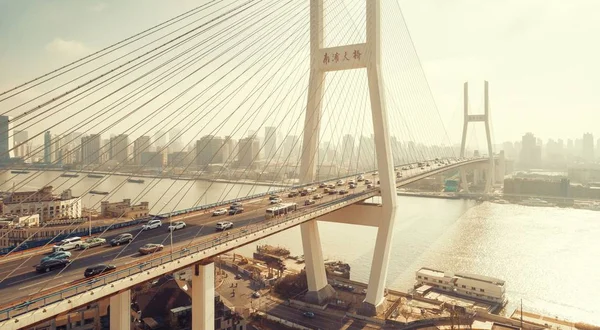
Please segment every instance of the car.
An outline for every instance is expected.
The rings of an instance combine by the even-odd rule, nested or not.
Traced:
[[[87,239],[80,245],[80,249],[83,250],[94,247],[100,246],[105,244],[106,243],[106,239],[98,237],[92,237]]]
[[[81,244],[82,244],[81,237],[70,237],[72,238],[68,238],[64,239],[53,246],[53,252],[61,251],[65,251],[73,249],[79,249]]]
[[[153,220],[151,220],[146,224],[142,226],[142,230],[144,230],[144,231],[158,228],[162,226],[162,221],[157,219]]]
[[[161,244],[149,243],[139,248],[139,252],[141,255],[145,255],[149,254],[163,250],[164,246]]]
[[[177,222],[173,222],[170,226],[169,224],[168,230],[171,231],[182,229],[183,229],[186,227],[186,223],[182,221],[175,221]]]
[[[269,198],[269,200],[279,199],[279,196],[275,195],[270,195]]]
[[[296,191],[292,191],[288,193],[288,197],[291,198],[298,196],[299,193]]]
[[[357,182],[361,182],[365,180],[363,175],[359,175],[356,180]]]
[[[242,207],[242,203],[240,202],[235,202],[231,204],[231,207],[237,208]]]
[[[315,318],[315,314],[312,312],[306,311],[308,312],[304,312],[302,315],[307,318],[311,318],[309,319]]]
[[[373,174],[372,172],[372,176],[377,176],[378,174],[378,172],[374,172]]]
[[[243,213],[244,209],[240,207],[239,208],[231,209],[230,209],[228,214],[231,215],[235,215],[241,213]]]
[[[319,188],[326,188],[327,186],[327,184],[325,183],[321,183],[319,186]]]
[[[313,196],[313,199],[321,199],[324,197],[320,194],[317,194]]]
[[[270,200],[270,204],[277,204],[282,202],[282,199],[280,198],[276,198],[278,199],[274,199]]]
[[[214,216],[218,216],[227,214],[228,210],[224,208],[220,208],[220,209],[215,210],[212,215]]]
[[[371,180],[367,179],[364,181],[365,185],[371,184],[373,182]]]
[[[116,269],[116,266],[112,265],[107,265],[101,264],[99,265],[94,266],[87,268],[84,272],[84,277],[88,278],[89,277],[95,276],[100,274],[105,273],[112,271]]]
[[[63,268],[67,266],[70,262],[70,260],[66,259],[50,259],[35,266],[36,271],[42,273],[46,273],[58,268]]]
[[[349,187],[351,189],[355,189],[357,187],[356,184],[350,184]]]
[[[304,190],[300,192],[300,196],[304,196],[303,197],[308,195],[310,193],[306,190]]]
[[[373,188],[373,185],[372,184],[368,184],[367,187],[367,189],[369,189]]]
[[[339,192],[336,190],[330,190],[329,193],[329,195],[335,195]]]
[[[69,259],[71,256],[71,252],[65,251],[58,251],[50,254],[43,258],[42,258],[40,262],[42,263],[49,260],[54,259]]]
[[[311,199],[309,199],[305,201],[304,204],[305,205],[312,205],[316,203],[315,200]]]
[[[240,274],[236,274],[235,277],[236,280],[238,280],[242,279],[242,276]]]
[[[327,194],[329,193],[331,189],[328,187],[324,189],[324,193]]]
[[[353,180],[349,180],[348,183],[350,185],[355,184],[355,181]]]
[[[349,193],[347,192],[349,191],[343,189],[339,191],[339,194],[342,195]]]
[[[254,298],[260,298],[261,296],[261,294],[257,291],[256,291],[252,293],[251,297]]]
[[[404,165],[401,169],[404,171],[408,170],[409,168],[405,166]]]
[[[122,244],[126,244],[130,243],[133,239],[133,235],[129,233],[123,233],[125,234],[120,234],[110,241],[111,246],[118,246]]]
[[[225,230],[230,229],[232,228],[234,224],[232,222],[226,221],[222,221],[224,222],[218,222],[216,225],[216,230]]]
[[[337,186],[341,186],[344,185],[344,180],[338,180],[336,184]]]

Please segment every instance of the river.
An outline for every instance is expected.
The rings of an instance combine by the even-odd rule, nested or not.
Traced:
[[[531,207],[456,200],[410,197],[398,197],[399,208],[397,213],[387,281],[388,287],[405,291],[412,287],[416,270],[424,266],[457,272],[468,272],[501,278],[506,281],[509,313],[519,306],[522,298],[524,309],[571,320],[600,324],[600,212],[571,209]],[[81,200],[85,205],[98,207],[101,200],[108,199],[112,201],[130,198],[134,201],[149,201],[154,213],[166,212],[165,201],[172,208],[179,209],[260,192],[269,188],[198,181],[159,180],[146,178],[144,184],[125,183],[126,177],[113,176],[103,179],[59,177],[60,172],[35,172],[16,176],[5,171],[0,174],[0,190],[11,190],[14,182],[17,190],[34,190],[51,181],[57,192],[70,187],[76,196],[90,189],[110,191],[112,195],[85,197]],[[351,265],[351,279],[367,283],[377,229],[369,227],[323,223],[319,223],[324,257],[333,260],[343,260]],[[299,227],[263,240],[257,243],[285,246],[290,249],[293,255],[302,255],[302,250]],[[256,249],[254,245],[241,248],[236,252],[249,255]],[[23,180],[33,175],[39,175],[26,184]],[[98,182],[98,187],[88,188]]]

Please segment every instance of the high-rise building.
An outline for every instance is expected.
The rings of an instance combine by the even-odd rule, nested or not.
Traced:
[[[62,144],[63,140],[61,135],[54,135],[51,139],[50,149],[51,151],[51,159],[52,163],[57,163],[55,164],[62,165],[63,163],[63,157]]]
[[[156,150],[159,150],[165,147],[167,143],[167,135],[165,132],[161,131],[157,131],[154,135],[152,141],[153,139],[154,148],[155,146]]]
[[[101,149],[101,139],[100,134],[92,134],[92,135],[81,137],[81,163],[86,164],[98,164],[102,163],[101,154],[100,155]]]
[[[594,161],[595,157],[594,156],[594,139],[592,134],[590,133],[586,133],[583,135],[582,146],[582,155],[581,153],[582,158],[590,162]]]
[[[529,169],[532,168],[541,168],[541,146],[537,145],[537,140],[532,133],[526,133],[522,138],[522,143],[520,157],[520,163],[521,167]]]
[[[24,160],[28,159],[30,156],[30,143],[28,140],[28,132],[24,131],[14,130],[14,152],[15,156]]]
[[[142,153],[149,151],[151,144],[151,140],[149,136],[140,136],[134,141],[133,152],[133,156],[134,164],[137,165],[144,165],[142,161]]]
[[[218,164],[223,163],[224,159],[223,155],[225,154],[224,146],[225,140],[222,138],[210,135],[206,135],[196,142],[196,149],[197,155],[196,160],[196,164],[200,166],[204,166],[210,164]]]
[[[0,116],[0,161],[5,161],[9,160],[15,156],[12,150],[14,145],[13,140],[12,124],[10,116]]]
[[[260,154],[260,144],[257,138],[251,137],[246,138],[240,139],[239,143],[239,147],[238,162],[240,167],[252,167],[256,161],[260,160],[259,152]]]
[[[51,146],[52,140],[50,131],[46,131],[44,135],[44,163],[48,164],[52,163],[52,157]]]
[[[172,152],[176,152],[183,151],[183,146],[181,134],[182,130],[178,127],[174,127],[169,130],[169,150]]]
[[[346,163],[350,163],[353,158],[354,156],[355,158],[354,149],[354,137],[349,134],[345,134],[342,140],[342,151],[343,155],[341,157],[340,161]]]
[[[270,162],[273,163],[277,161],[273,159],[275,157],[277,149],[277,128],[275,127],[265,127],[265,138],[264,142],[265,146],[265,159]]]
[[[128,161],[128,136],[125,134],[120,134],[111,138],[110,141],[111,159],[116,161],[122,164],[126,164]]]
[[[300,155],[300,150],[302,147],[299,140],[298,136],[293,135],[289,135],[284,138],[283,144],[283,150],[284,154],[287,159],[287,161],[292,163],[296,162]]]

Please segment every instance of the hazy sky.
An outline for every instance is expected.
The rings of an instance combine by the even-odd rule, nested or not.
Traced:
[[[400,3],[442,117],[453,140],[458,141],[462,127],[462,83],[468,80],[471,85],[471,104],[473,111],[483,111],[483,79],[490,81],[493,128],[496,142],[519,139],[527,130],[545,139],[553,137],[563,138],[578,137],[588,130],[600,139],[600,110],[598,98],[600,86],[600,49],[596,40],[600,32],[600,21],[596,19],[600,9],[600,1],[594,0],[401,0]],[[203,1],[181,0],[112,0],[94,1],[72,0],[0,0],[0,90],[4,90],[26,80],[195,7]],[[483,127],[477,129],[478,138],[484,135]]]

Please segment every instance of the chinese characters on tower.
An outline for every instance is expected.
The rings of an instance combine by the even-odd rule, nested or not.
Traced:
[[[362,55],[362,54],[359,50],[355,50],[350,54],[349,55],[347,51],[344,52],[343,57],[342,54],[338,52],[332,53],[325,53],[324,56],[323,60],[323,64],[327,65],[331,62],[335,63],[351,61],[352,60],[360,60]]]

